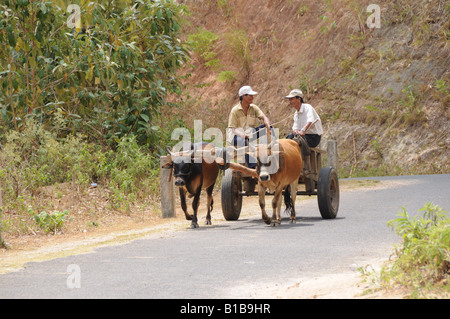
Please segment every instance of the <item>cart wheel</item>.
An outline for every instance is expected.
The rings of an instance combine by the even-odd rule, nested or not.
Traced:
[[[324,167],[319,171],[317,191],[318,195],[318,204],[321,215],[323,219],[334,219],[337,215],[339,204],[339,186],[337,174],[335,170],[331,167]]]
[[[241,178],[236,176],[232,175],[233,170],[227,169],[222,179],[221,191],[221,195],[222,211],[225,219],[229,221],[238,220],[241,211],[242,203],[242,195],[239,194],[242,190],[242,185]]]

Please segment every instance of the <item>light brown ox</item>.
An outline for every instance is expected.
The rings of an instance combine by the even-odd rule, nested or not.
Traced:
[[[229,163],[230,168],[243,172],[245,174],[258,178],[258,186],[259,202],[262,214],[263,221],[268,225],[277,226],[281,224],[281,196],[283,189],[286,189],[285,196],[286,211],[290,210],[290,223],[296,223],[295,200],[297,191],[298,181],[301,174],[303,166],[301,152],[298,143],[290,139],[280,139],[277,144],[272,143],[265,145],[259,145],[255,151],[247,152],[251,156],[256,157],[257,161],[256,169],[251,169],[237,163]],[[266,188],[275,193],[272,202],[272,207],[273,211],[272,218],[269,218],[265,209],[265,198]],[[278,146],[278,150],[274,150],[274,146]]]

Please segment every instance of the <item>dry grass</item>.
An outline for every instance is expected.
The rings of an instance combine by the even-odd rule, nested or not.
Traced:
[[[109,226],[118,220],[127,219],[132,221],[145,223],[146,222],[153,221],[159,216],[160,210],[160,203],[158,198],[150,196],[129,205],[126,210],[118,209],[114,202],[114,195],[110,189],[100,186],[93,188],[79,188],[69,184],[60,184],[57,185],[40,188],[38,193],[32,197],[24,196],[21,202],[20,206],[14,207],[3,212],[3,220],[5,224],[4,230],[4,236],[10,241],[25,235],[40,236],[48,235],[45,231],[39,228],[35,222],[33,216],[43,211],[48,213],[68,211],[69,212],[64,221],[64,226],[55,233],[72,234],[89,231],[99,227]]]

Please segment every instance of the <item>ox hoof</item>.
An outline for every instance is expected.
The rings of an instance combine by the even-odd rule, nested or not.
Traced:
[[[212,222],[210,220],[206,220],[205,225],[212,225]]]
[[[290,219],[290,224],[296,224],[296,219]]]
[[[282,221],[277,220],[273,220],[275,221],[272,221],[271,226],[274,227],[280,226],[281,222]]]
[[[196,223],[191,223],[190,229],[191,228],[192,229],[199,228],[199,225]]]

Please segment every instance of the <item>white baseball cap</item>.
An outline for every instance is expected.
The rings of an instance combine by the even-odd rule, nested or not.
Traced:
[[[291,91],[288,96],[285,97],[287,98],[299,97],[303,98],[303,94],[301,90],[297,89],[295,89]]]
[[[247,94],[250,95],[257,95],[258,93],[252,90],[253,89],[249,86],[244,86],[240,88],[239,92],[239,96],[242,96]]]

